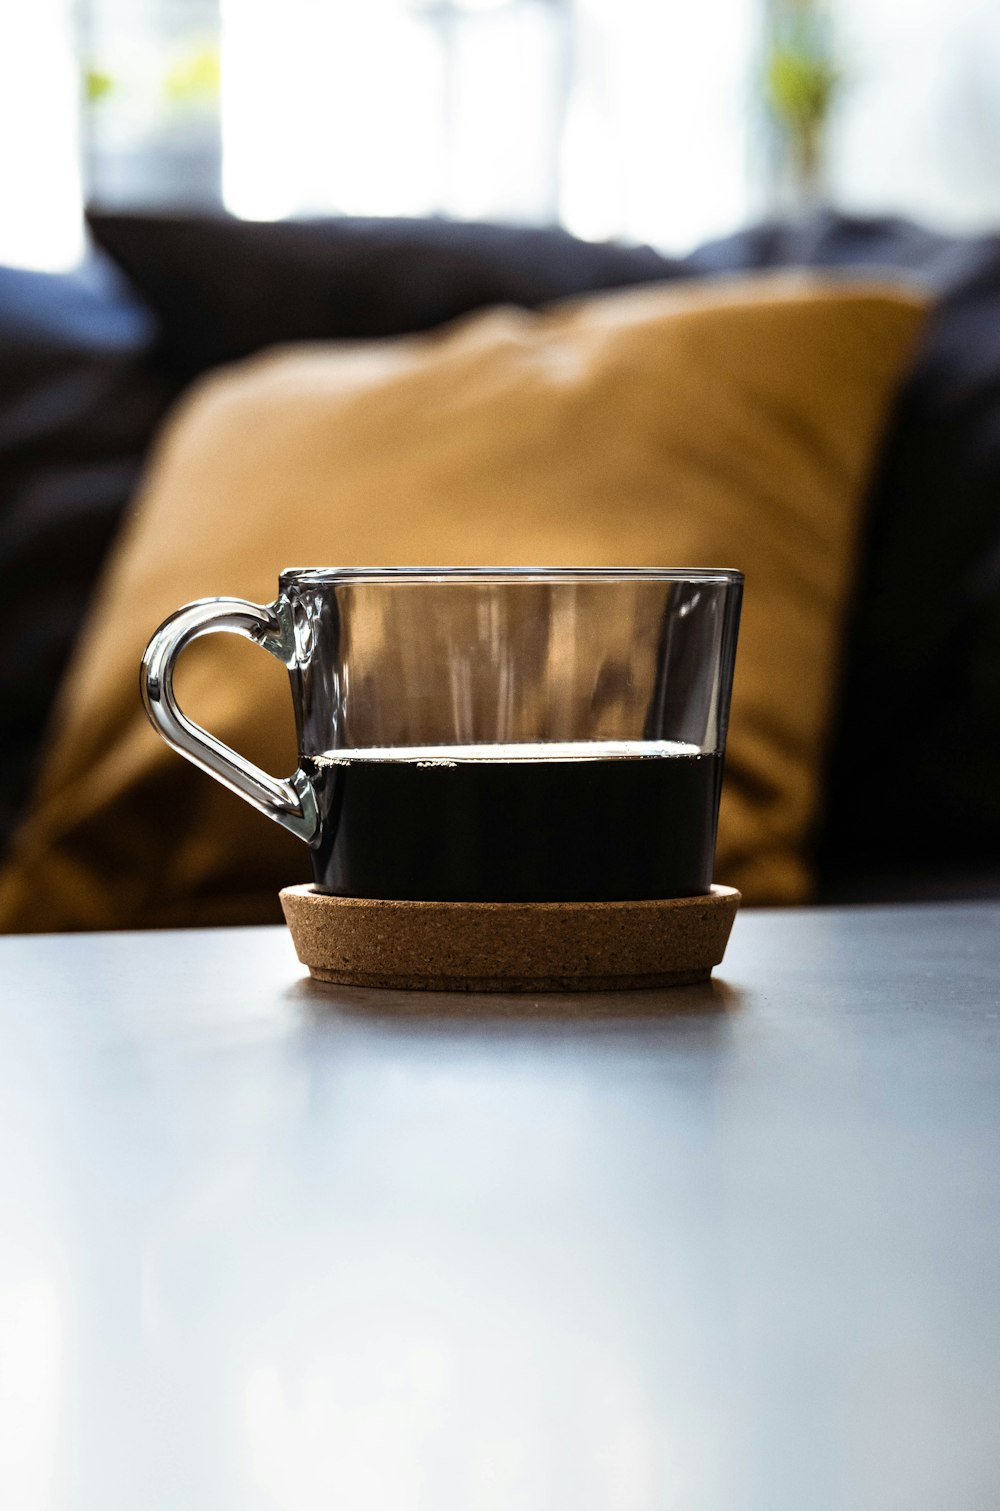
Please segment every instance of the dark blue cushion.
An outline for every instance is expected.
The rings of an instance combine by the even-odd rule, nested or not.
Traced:
[[[171,394],[150,363],[159,329],[154,315],[103,256],[94,256],[80,272],[61,275],[0,268],[0,569],[4,590],[4,620],[0,646],[0,844],[6,836],[26,793],[55,688],[64,668],[101,561],[134,488],[149,440]]]
[[[1000,885],[1000,236],[951,237],[895,219],[861,219],[825,213],[797,226],[759,227],[700,250],[689,262],[705,271],[797,265],[840,269],[853,275],[912,273],[935,292],[938,299],[910,376],[900,395],[870,491],[826,783],[826,810],[816,846],[827,896],[924,892],[965,892]]]

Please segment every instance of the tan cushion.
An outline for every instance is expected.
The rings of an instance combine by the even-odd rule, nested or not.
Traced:
[[[0,925],[12,930],[265,920],[277,917],[276,888],[309,877],[305,848],[164,747],[146,723],[137,695],[137,667],[145,641],[161,619],[186,600],[220,593],[273,599],[279,570],[288,565],[494,564],[736,566],[748,576],[715,874],[754,902],[796,901],[809,893],[808,849],[864,489],[884,419],[923,320],[923,301],[905,289],[771,277],[651,288],[577,301],[541,315],[501,309],[430,336],[361,346],[323,345],[270,354],[212,376],[183,404],[167,430],[137,510],[114,555],[63,697],[40,787],[0,883]],[[265,653],[226,636],[212,636],[186,652],[177,683],[189,712],[226,741],[282,774],[295,766],[290,698],[284,673]]]

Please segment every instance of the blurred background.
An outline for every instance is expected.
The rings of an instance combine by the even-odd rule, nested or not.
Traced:
[[[259,220],[309,215],[444,215],[564,226],[582,238],[642,240],[673,254],[771,213],[787,214],[821,201],[850,212],[897,213],[948,231],[975,231],[1000,224],[1000,7],[986,0],[728,0],[693,6],[681,0],[282,0],[36,0],[0,9],[0,134],[0,263],[47,269],[71,267],[83,251],[82,205],[105,210],[215,208]]]
[[[609,289],[788,269],[815,282],[877,276],[926,295],[930,312],[885,421],[869,439],[845,430],[837,445],[871,447],[837,622],[836,660],[810,774],[818,799],[797,833],[800,890],[743,889],[752,902],[1000,895],[1000,6],[993,0],[365,0],[9,0],[0,10],[0,556],[8,628],[0,648],[0,930],[266,921],[301,855],[264,851],[261,819],[155,743],[135,695],[134,671],[148,630],[188,593],[162,577],[163,614],[141,599],[142,635],[123,652],[129,670],[78,701],[87,739],[63,717],[74,687],[66,671],[105,611],[102,589],[132,549],[123,522],[146,508],[149,465],[191,386],[249,358],[289,343],[371,341],[430,331],[497,304],[532,309]],[[832,406],[798,428],[755,377],[738,392],[752,423],[779,430],[835,485],[836,449],[818,444]],[[730,455],[719,433],[702,463],[756,508],[748,448]],[[775,833],[781,788],[754,788],[762,835]],[[267,492],[243,496],[232,526],[253,544],[252,516]],[[784,646],[774,642],[760,685],[782,685]],[[779,386],[806,343],[776,354],[768,374]],[[103,778],[132,740],[141,755],[111,783]],[[203,558],[196,530],[177,555],[180,565]],[[856,363],[840,397],[865,386]],[[803,580],[781,555],[785,586]],[[283,700],[273,726],[291,734]]]

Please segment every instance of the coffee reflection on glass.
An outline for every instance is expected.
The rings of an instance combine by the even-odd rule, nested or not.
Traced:
[[[310,843],[316,887],[327,893],[368,898],[456,901],[605,901],[703,895],[710,887],[742,584],[738,571],[517,569],[296,569],[281,573],[279,597],[267,608],[234,599],[207,600],[179,611],[154,635],[143,662],[143,692],[150,717],[167,742]],[[284,783],[261,771],[186,720],[172,696],[172,664],[191,638],[219,628],[250,636],[285,662],[290,676],[300,755],[300,768]]]

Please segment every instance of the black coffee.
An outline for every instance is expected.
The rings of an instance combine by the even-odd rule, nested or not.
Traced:
[[[450,747],[334,752],[302,761],[314,784],[323,822],[323,840],[313,854],[316,886],[332,894],[372,898],[471,901],[555,901],[666,898],[705,893],[710,887],[721,775],[721,758],[682,744],[589,743]]]

